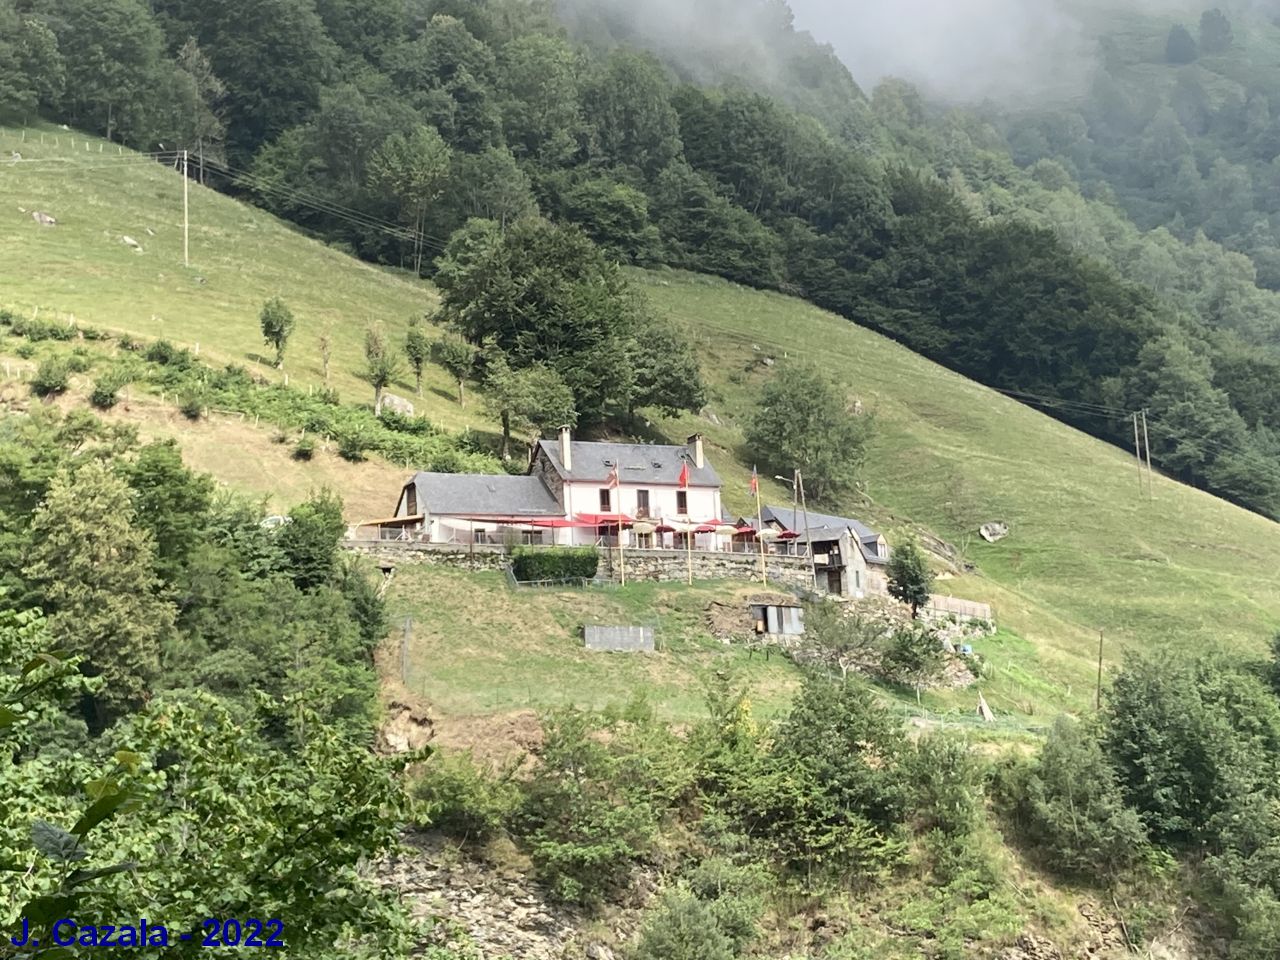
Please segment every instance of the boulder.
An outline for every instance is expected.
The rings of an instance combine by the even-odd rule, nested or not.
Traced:
[[[135,239],[126,235],[121,235],[120,240],[123,244],[140,253],[144,251],[140,243]]]
[[[983,524],[980,528],[979,532],[983,539],[990,543],[995,543],[1004,539],[1010,535],[1010,529],[1008,524],[1003,522],[991,522]]]
[[[415,408],[412,402],[395,394],[385,393],[382,398],[380,411],[390,411],[401,415],[411,417],[415,415]]]
[[[56,226],[57,222],[55,218],[47,214],[40,211],[33,211],[32,216],[33,220],[42,226],[52,227]]]

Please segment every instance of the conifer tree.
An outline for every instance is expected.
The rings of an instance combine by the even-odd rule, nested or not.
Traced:
[[[174,628],[174,608],[159,596],[160,582],[155,573],[155,545],[151,536],[135,525],[129,486],[104,464],[92,461],[73,473],[64,470],[53,480],[48,494],[32,519],[26,576],[41,593],[52,636],[64,649],[86,658],[84,672],[102,678],[103,686],[90,697],[88,721],[92,729],[103,730],[113,719],[147,701],[151,683],[159,675],[161,647]]]

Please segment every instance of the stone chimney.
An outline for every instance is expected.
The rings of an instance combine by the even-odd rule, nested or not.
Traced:
[[[696,468],[701,469],[705,466],[705,462],[703,436],[700,434],[696,434],[688,438],[687,444],[692,450],[694,464]]]
[[[559,453],[563,468],[567,472],[572,472],[572,454],[571,449],[572,435],[570,426],[562,426],[559,432]]]

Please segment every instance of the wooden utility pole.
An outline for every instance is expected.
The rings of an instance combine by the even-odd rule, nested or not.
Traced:
[[[1104,631],[1100,629],[1099,634],[1098,660],[1097,671],[1097,678],[1095,698],[1095,710],[1100,711],[1102,682],[1103,678],[1103,655]]]
[[[184,149],[182,156],[183,196],[183,213],[184,217],[183,232],[184,267],[190,268],[189,251],[189,184],[188,151]]]
[[[1145,492],[1144,468],[1139,433],[1139,417],[1136,411],[1133,415],[1133,421],[1135,445],[1135,455],[1137,460],[1140,496]]]
[[[755,490],[755,497],[757,505],[757,532],[756,539],[758,545],[762,583],[766,588],[768,584],[765,548],[764,539],[760,536],[763,532],[762,507],[758,476],[753,466],[753,483]]]
[[[1141,411],[1142,430],[1143,440],[1145,451],[1148,482],[1148,493],[1150,498],[1154,500],[1154,472],[1152,466],[1147,420],[1147,412],[1145,408]]]
[[[795,484],[798,491],[803,512],[806,538],[812,574],[813,587],[815,591],[819,589],[812,539],[802,474],[798,468],[795,472]]]

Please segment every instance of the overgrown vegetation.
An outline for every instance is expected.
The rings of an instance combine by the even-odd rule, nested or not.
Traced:
[[[600,554],[595,546],[573,548],[538,549],[518,546],[513,552],[512,559],[513,574],[518,581],[529,582],[568,582],[593,579],[596,575]]]
[[[294,508],[283,526],[268,528],[259,505],[215,490],[211,479],[188,470],[172,444],[142,444],[130,430],[107,426],[83,411],[66,416],[42,410],[0,421],[0,736],[9,762],[0,814],[0,859],[13,869],[0,889],[0,922],[11,929],[20,916],[46,941],[52,921],[71,913],[83,924],[162,914],[173,938],[198,929],[205,914],[279,914],[296,918],[284,935],[289,946],[315,956],[373,956],[404,949],[408,920],[358,874],[361,862],[394,843],[403,806],[398,764],[377,759],[369,752],[376,687],[371,650],[386,632],[383,607],[365,572],[337,556],[343,525],[339,501],[324,494]],[[362,925],[377,917],[373,935]]]

